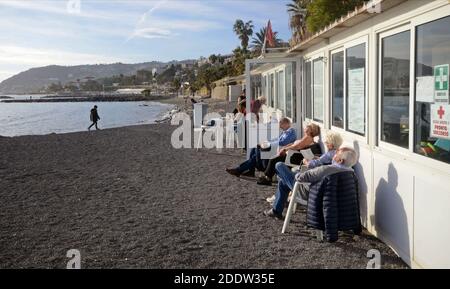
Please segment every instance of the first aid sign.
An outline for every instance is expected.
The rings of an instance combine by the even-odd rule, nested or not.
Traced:
[[[430,113],[431,115],[431,129],[430,136],[443,139],[450,139],[449,131],[450,125],[450,105],[446,104],[442,104],[436,103],[438,104],[432,104]]]
[[[450,65],[447,64],[443,65],[439,65],[434,67],[434,82],[435,86],[434,88],[435,94],[434,98],[436,103],[437,102],[444,102],[449,103],[449,66]]]

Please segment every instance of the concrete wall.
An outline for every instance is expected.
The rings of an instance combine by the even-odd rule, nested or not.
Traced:
[[[239,95],[241,95],[242,91],[242,85],[231,85],[229,86],[228,87],[228,100],[231,102],[236,102]]]
[[[215,99],[228,100],[228,87],[224,86],[216,86],[212,91],[212,98]]]

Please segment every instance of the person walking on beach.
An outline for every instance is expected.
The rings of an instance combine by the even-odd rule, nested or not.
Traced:
[[[92,123],[88,128],[89,132],[90,131],[91,127],[95,125],[96,130],[100,130],[99,129],[97,125],[98,120],[100,120],[100,118],[98,114],[97,108],[96,104],[92,110],[91,108],[90,119],[92,122]]]

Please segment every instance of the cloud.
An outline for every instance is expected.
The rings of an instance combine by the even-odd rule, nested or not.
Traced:
[[[219,22],[200,18],[199,15],[204,17],[213,17],[218,11],[212,7],[196,1],[173,1],[163,0],[157,2],[147,11],[141,15],[133,31],[128,38],[127,41],[137,37],[148,38],[168,38],[179,35],[183,31],[192,31],[197,32],[212,29],[222,28],[223,27]],[[166,16],[153,16],[158,11],[171,12],[170,17]],[[182,14],[184,17],[175,17],[177,12]],[[198,16],[194,19],[190,19],[194,15]]]
[[[84,4],[101,3],[101,1],[92,1],[80,0],[81,5],[79,13],[73,11],[69,4],[72,3],[68,0],[60,1],[53,1],[31,0],[27,1],[9,0],[0,0],[0,6],[20,10],[24,10],[41,13],[61,15],[68,17],[76,17],[98,19],[119,21],[128,17],[132,18],[134,14],[126,14],[120,11],[108,12],[100,6],[100,9],[94,9],[94,7],[88,7]],[[110,2],[114,4],[114,1]]]
[[[29,67],[52,65],[79,65],[83,64],[125,62],[116,58],[100,55],[85,53],[80,53],[57,50],[22,47],[18,46],[4,45],[0,45],[0,63],[5,64],[25,65]]]
[[[157,28],[148,27],[146,28],[136,29],[133,34],[131,38],[137,37],[150,39],[161,38],[169,38],[173,35],[171,31],[169,30]]]

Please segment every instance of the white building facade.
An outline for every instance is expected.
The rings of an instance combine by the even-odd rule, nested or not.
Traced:
[[[327,130],[338,131],[343,137],[346,145],[354,147],[359,152],[359,163],[356,168],[360,183],[360,202],[362,223],[366,229],[390,246],[412,268],[450,268],[450,226],[446,223],[450,218],[450,109],[449,86],[450,44],[450,3],[446,0],[427,1],[415,0],[379,0],[373,1],[296,46],[279,58],[251,60],[247,62],[247,87],[253,66],[271,64],[271,68],[261,72],[262,91],[268,99],[269,106],[294,119],[299,127],[311,121],[321,126],[323,135]],[[247,89],[247,98],[253,97]]]

